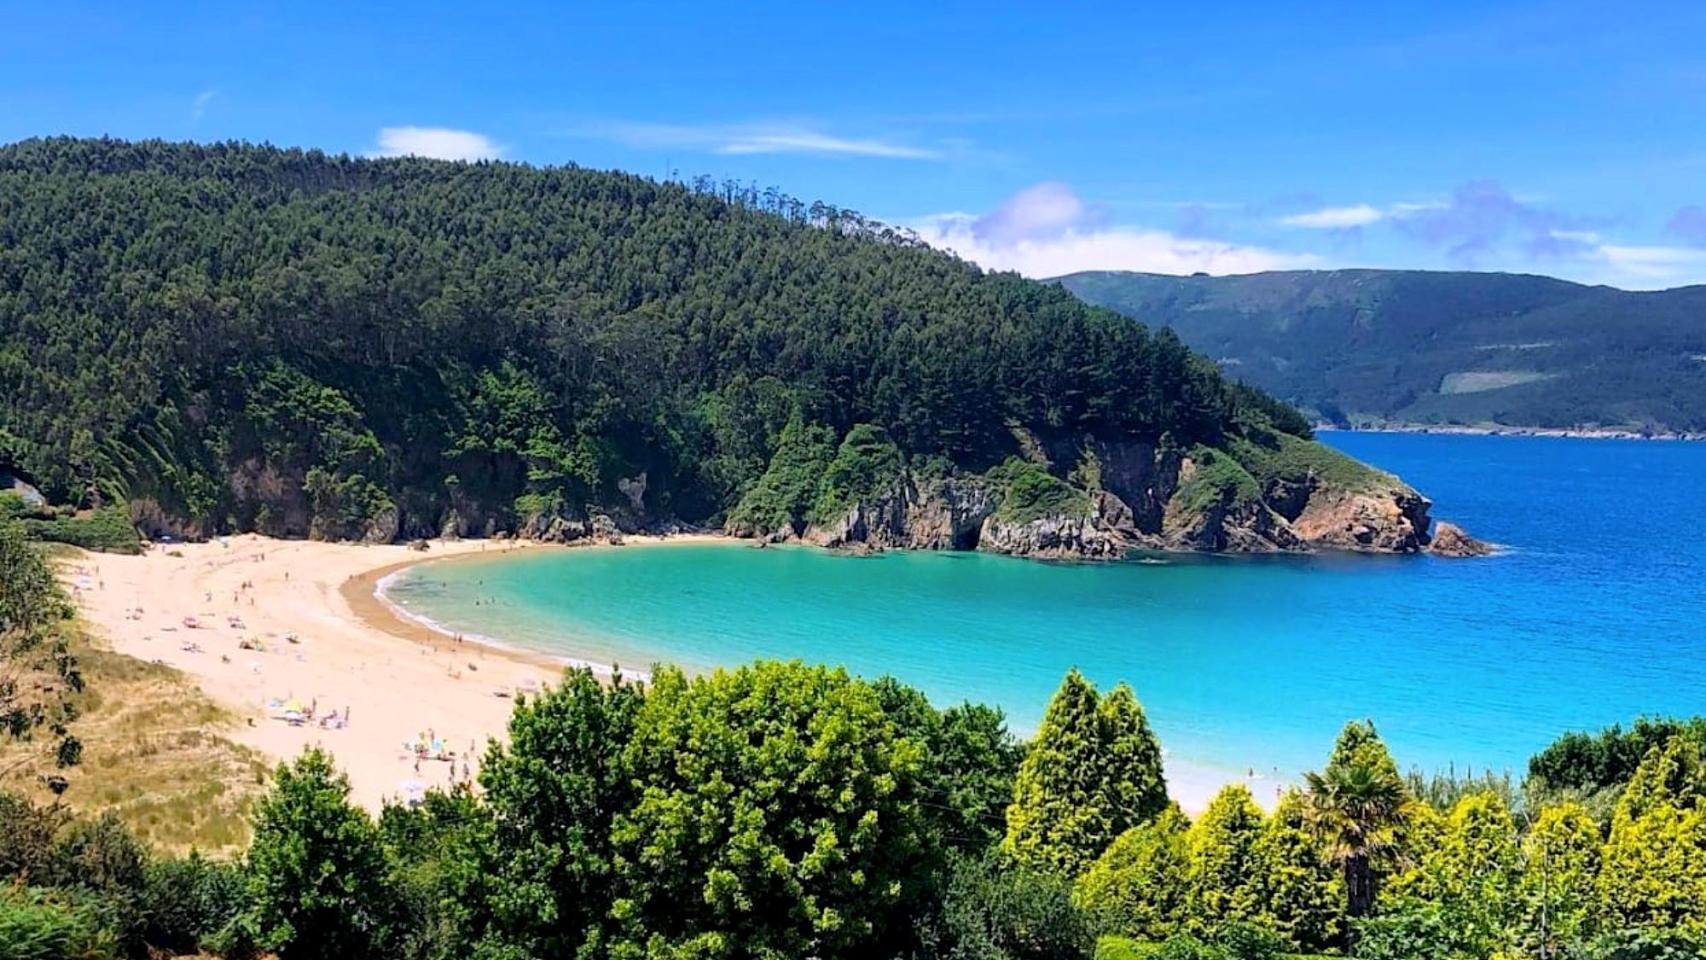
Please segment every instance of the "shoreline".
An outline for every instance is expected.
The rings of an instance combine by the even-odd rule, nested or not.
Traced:
[[[1406,423],[1387,423],[1376,426],[1340,426],[1318,422],[1312,428],[1319,433],[1357,433],[1430,434],[1474,436],[1529,437],[1547,439],[1623,440],[1673,442],[1706,442],[1706,433],[1674,432],[1646,433],[1631,429],[1605,428],[1553,428],[1512,426],[1491,424],[1485,425]]]
[[[614,672],[611,665],[567,654],[553,654],[520,646],[491,635],[458,631],[409,610],[386,593],[386,588],[394,579],[412,569],[436,562],[473,562],[484,558],[499,559],[515,548],[492,551],[482,550],[459,552],[441,556],[403,560],[354,575],[340,589],[353,614],[372,628],[441,650],[455,650],[455,638],[524,664],[557,671],[583,668],[608,679]],[[723,534],[689,533],[629,535],[620,543],[551,544],[532,541],[507,541],[526,545],[526,549],[571,551],[713,544],[733,546],[749,542]],[[629,679],[650,680],[649,671],[624,669],[622,674]],[[465,540],[459,542],[484,544],[495,541]]]
[[[386,800],[475,777],[487,742],[504,740],[517,694],[529,694],[557,681],[569,658],[464,635],[464,643],[383,598],[380,582],[422,563],[505,556],[520,549],[620,549],[615,546],[559,546],[521,541],[433,541],[429,556],[402,546],[276,540],[246,535],[198,544],[177,544],[132,557],[83,552],[61,566],[60,579],[76,601],[83,624],[118,653],[174,668],[235,718],[218,731],[276,763],[294,758],[310,745],[325,748],[351,781],[351,800],[377,813]],[[1169,794],[1188,811],[1201,811],[1221,786],[1245,782],[1265,808],[1285,782],[1166,754]],[[624,547],[744,543],[738,538],[695,534],[626,539]],[[335,711],[348,722],[343,726],[286,720],[284,704],[295,699],[319,717]],[[418,738],[443,739],[452,759],[417,759],[406,745]]]

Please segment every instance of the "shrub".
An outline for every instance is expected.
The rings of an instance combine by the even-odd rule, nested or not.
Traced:
[[[143,901],[145,908],[142,937],[150,947],[184,953],[211,948],[222,932],[239,918],[246,904],[245,877],[235,864],[207,859],[193,852],[187,857],[162,859],[149,864],[145,876]],[[228,938],[223,944],[228,949],[219,951],[224,955],[234,946]]]
[[[959,960],[1079,960],[1089,954],[1093,938],[1087,918],[1071,901],[1069,884],[1057,877],[1025,869],[992,852],[981,857],[955,860],[943,896],[939,928],[933,937],[937,956]],[[1098,947],[1096,957],[1104,956]]]
[[[1003,497],[994,515],[997,519],[1011,523],[1026,523],[1051,516],[1083,517],[1091,513],[1091,504],[1087,496],[1032,462],[1013,457],[989,472],[988,477]]]
[[[104,507],[81,516],[62,516],[49,519],[25,519],[21,521],[27,536],[36,540],[66,544],[89,550],[116,553],[135,554],[141,552],[141,540],[126,511],[118,507]]]
[[[1168,939],[1151,955],[1153,960],[1233,960],[1230,954],[1221,946],[1201,940],[1188,934],[1180,934]]]
[[[115,939],[98,914],[88,903],[60,894],[33,889],[0,887],[0,960],[111,960],[119,955]]]
[[[851,428],[824,472],[810,518],[815,522],[829,522],[838,518],[855,504],[879,495],[891,488],[902,471],[903,459],[899,450],[882,428],[868,424],[858,424]]]

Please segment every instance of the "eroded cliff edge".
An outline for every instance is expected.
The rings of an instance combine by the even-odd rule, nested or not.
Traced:
[[[876,428],[855,428],[834,452],[794,449],[729,516],[726,533],[768,541],[794,540],[843,549],[974,549],[1020,556],[1065,559],[1119,559],[1135,551],[1257,553],[1333,550],[1384,553],[1422,553],[1435,543],[1430,501],[1397,477],[1356,461],[1317,442],[1274,431],[1256,430],[1213,447],[1064,436],[1046,438],[1015,428],[1015,455],[984,473],[970,473],[939,463],[909,463]],[[1486,546],[1454,527],[1441,524],[1443,554],[1462,556],[1486,553]]]

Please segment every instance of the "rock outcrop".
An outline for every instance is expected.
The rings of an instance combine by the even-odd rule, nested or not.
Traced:
[[[1134,546],[1134,542],[1104,525],[1097,515],[1074,516],[1061,514],[1022,521],[1007,521],[993,515],[986,519],[980,532],[978,549],[990,552],[1043,559],[1068,559],[1113,560],[1126,556]]]
[[[1455,524],[1443,521],[1436,523],[1428,551],[1436,556],[1459,558],[1488,556],[1494,553],[1496,549],[1494,545],[1471,536]]]
[[[877,493],[864,495],[831,519],[760,531],[748,523],[729,523],[724,532],[769,541],[796,540],[861,553],[892,549],[969,549],[1047,559],[1119,559],[1134,551],[1266,553],[1324,550],[1391,553],[1433,552],[1453,556],[1482,555],[1488,548],[1450,524],[1439,524],[1439,542],[1430,548],[1430,501],[1395,477],[1367,467],[1311,441],[1293,437],[1234,438],[1222,448],[1197,447],[1188,452],[1162,444],[1080,438],[1043,438],[1018,430],[1014,436],[1026,470],[1059,499],[1041,504],[1003,505],[1008,494],[999,469],[985,476],[960,474],[924,479],[907,469]]]
[[[1309,497],[1303,509],[1289,525],[1303,541],[1318,549],[1396,553],[1417,552],[1427,545],[1431,502],[1400,483],[1393,489],[1369,491],[1318,490]]]
[[[807,526],[801,538],[807,542],[832,548],[919,549],[961,550],[977,547],[984,521],[995,510],[995,497],[988,484],[978,477],[950,477],[920,481],[908,473],[879,496],[856,502],[844,513],[830,521]]]

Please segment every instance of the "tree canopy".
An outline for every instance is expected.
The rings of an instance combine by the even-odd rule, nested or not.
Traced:
[[[1057,287],[981,270],[849,211],[735,184],[681,184],[576,168],[338,156],[237,143],[185,144],[56,138],[0,146],[0,458],[28,472],[56,502],[140,501],[148,518],[208,531],[234,529],[332,537],[435,534],[447,522],[468,530],[513,529],[536,515],[626,508],[696,522],[724,516],[765,480],[792,415],[841,489],[856,490],[899,455],[938,458],[981,472],[1014,451],[1013,425],[1042,434],[1176,440],[1187,448],[1255,423],[1306,435],[1309,427],[1289,408],[1227,379],[1175,338],[1081,303]],[[782,497],[799,513],[837,507],[813,488]]]

